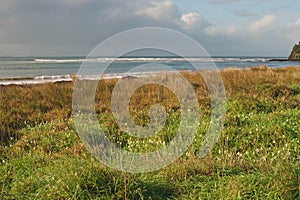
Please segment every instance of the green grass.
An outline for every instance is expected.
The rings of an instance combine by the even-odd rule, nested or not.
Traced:
[[[199,99],[202,113],[198,132],[192,145],[182,157],[167,167],[155,172],[140,174],[123,173],[107,167],[90,155],[82,143],[76,132],[71,114],[70,101],[72,85],[64,84],[53,84],[26,88],[17,86],[1,88],[0,106],[2,145],[0,145],[0,199],[292,199],[300,199],[300,80],[294,71],[287,76],[286,72],[269,71],[264,69],[257,69],[244,72],[231,72],[225,71],[223,75],[228,97],[226,121],[221,136],[211,153],[204,158],[198,158],[197,153],[207,129],[209,122],[209,101],[204,98]],[[166,125],[161,133],[142,143],[140,139],[133,138],[119,130],[112,117],[109,106],[101,104],[96,108],[103,112],[98,114],[98,118],[108,137],[123,148],[132,151],[142,152],[158,148],[171,140],[178,127],[179,115],[175,100],[170,105],[166,100],[169,116]],[[139,124],[147,123],[146,110],[137,109],[132,111],[133,116]],[[103,94],[109,94],[112,88],[109,84],[97,89]],[[262,75],[255,76],[257,82],[252,81],[248,76],[253,76],[254,72]],[[11,99],[10,103],[3,103],[7,99]],[[29,100],[21,101],[20,96]],[[280,78],[282,72],[286,79]],[[195,82],[194,77],[188,77]],[[200,89],[198,84],[195,89]],[[237,79],[243,77],[242,81]],[[265,80],[260,79],[265,76]]]

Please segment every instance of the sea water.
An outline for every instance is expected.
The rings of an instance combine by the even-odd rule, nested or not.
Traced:
[[[99,72],[102,67],[104,76],[100,78],[119,78],[125,76],[137,76],[152,73],[160,72],[159,66],[166,65],[175,70],[188,70],[193,71],[199,69],[207,69],[211,67],[213,62],[217,69],[234,68],[244,68],[263,65],[269,67],[276,68],[280,68],[288,66],[300,66],[300,62],[290,62],[286,61],[282,62],[276,61],[271,61],[274,59],[283,59],[285,58],[257,57],[223,57],[201,58],[185,58],[185,59],[173,57],[145,57],[113,58],[89,58],[87,59],[83,57],[40,57],[36,58],[24,57],[0,57],[0,85],[19,84],[28,84],[63,81],[70,81],[73,75],[76,75],[80,67],[85,63],[87,76],[91,77],[96,76],[95,71]],[[137,67],[151,62],[151,67],[142,72],[133,70]]]

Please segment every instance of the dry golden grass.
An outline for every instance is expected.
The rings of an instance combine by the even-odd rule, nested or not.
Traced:
[[[1,122],[0,127],[0,141],[7,143],[17,135],[17,131],[29,124],[36,124],[47,121],[56,120],[63,120],[70,117],[72,113],[72,97],[73,83],[69,82],[65,83],[50,83],[39,85],[17,86],[19,85],[0,86],[0,118]],[[286,86],[300,83],[300,67],[290,67],[277,69],[273,69],[261,66],[244,69],[234,69],[230,68],[221,71],[221,75],[225,86],[227,98],[238,96],[252,97],[263,96],[276,98],[280,95],[287,99],[293,91]],[[130,104],[132,112],[136,111],[146,110],[154,103],[161,103],[165,106],[167,110],[178,109],[179,105],[175,96],[167,89],[157,85],[152,84],[148,84],[136,91],[131,98]],[[109,80],[101,80],[98,85],[95,100],[95,108],[98,113],[107,112],[111,112],[111,94],[118,79],[111,79]],[[208,91],[201,74],[206,72],[182,72],[183,76],[191,83],[198,97],[200,107],[210,107],[210,100]],[[167,78],[172,75],[161,74]],[[294,102],[296,106],[299,102]]]

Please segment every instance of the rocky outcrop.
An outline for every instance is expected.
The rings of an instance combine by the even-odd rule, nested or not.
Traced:
[[[294,47],[288,59],[290,61],[300,61],[300,41],[299,44],[294,46]]]

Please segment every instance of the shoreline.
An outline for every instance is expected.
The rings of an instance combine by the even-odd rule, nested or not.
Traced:
[[[145,76],[156,75],[162,73],[166,73],[166,71],[154,71],[150,72],[138,72],[124,73],[104,74],[100,76],[98,75],[84,75],[86,76],[80,75],[58,75],[48,76],[26,77],[16,77],[0,78],[0,86],[19,85],[37,85],[49,83],[72,82],[76,79],[78,78],[86,80],[90,80],[95,81],[111,79],[134,78],[142,77]],[[277,68],[269,67],[264,65],[261,65],[257,66],[253,66],[245,68],[231,67],[226,68],[222,69],[218,69],[220,72],[230,70],[256,70],[254,69],[266,70],[270,69],[271,70],[285,69],[294,68],[300,68],[299,66],[289,66]],[[168,73],[176,72],[185,73],[193,73],[197,71],[187,70],[176,70],[174,71],[169,71]],[[199,71],[209,71],[213,69],[206,69],[208,70],[203,69]]]

